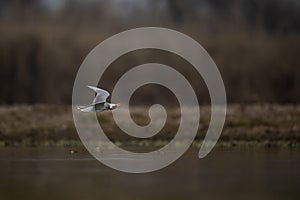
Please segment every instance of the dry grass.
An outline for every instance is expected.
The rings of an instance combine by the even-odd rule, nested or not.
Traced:
[[[291,146],[299,146],[300,138],[300,129],[299,125],[300,117],[300,107],[289,105],[284,106],[278,105],[249,105],[245,106],[235,105],[230,105],[228,109],[226,123],[220,139],[221,143],[218,145],[251,144],[264,144],[268,145],[273,144]],[[18,145],[22,144],[31,146],[38,145],[75,145],[80,144],[73,122],[71,110],[71,106],[59,106],[43,105],[27,106],[4,106],[0,107],[0,137],[2,145]],[[98,118],[101,125],[108,137],[119,144],[149,145],[154,144],[158,146],[162,145],[172,139],[177,131],[180,114],[179,109],[168,109],[167,121],[164,128],[155,136],[147,140],[139,140],[131,137],[122,132],[115,124],[110,111],[99,113]],[[207,106],[201,106],[201,118],[200,127],[196,139],[198,145],[203,138],[207,129],[210,117],[210,108]],[[141,125],[146,125],[149,121],[146,110],[141,107],[132,107],[131,114],[135,122]]]

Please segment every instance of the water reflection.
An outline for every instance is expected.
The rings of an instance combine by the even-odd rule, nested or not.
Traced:
[[[297,186],[300,186],[300,155],[299,149],[216,149],[206,158],[199,160],[197,156],[197,150],[190,150],[181,158],[170,166],[159,171],[145,174],[128,174],[119,172],[109,168],[94,159],[85,151],[80,149],[78,154],[70,154],[68,149],[62,148],[1,148],[0,153],[1,176],[0,187],[0,199],[110,199],[174,199],[222,199],[226,198],[235,199],[272,199],[277,198],[296,199],[300,193]]]

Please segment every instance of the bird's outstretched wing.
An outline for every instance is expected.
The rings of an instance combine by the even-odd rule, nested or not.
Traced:
[[[96,92],[96,96],[95,99],[94,99],[92,104],[94,105],[100,103],[106,102],[106,100],[110,95],[108,91],[95,87],[91,86],[86,86],[91,89],[95,92]]]

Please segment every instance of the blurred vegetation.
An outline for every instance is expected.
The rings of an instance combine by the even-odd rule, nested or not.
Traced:
[[[0,4],[0,64],[1,68],[0,79],[0,104],[33,103],[69,104],[71,100],[72,87],[78,68],[88,52],[100,42],[112,35],[127,29],[144,26],[160,26],[180,31],[192,37],[205,47],[218,66],[225,83],[229,103],[253,103],[257,102],[276,103],[300,103],[300,67],[300,58],[300,6],[298,0],[204,0],[200,1],[192,0],[183,1],[177,0],[143,0],[83,1],[67,0],[61,1],[39,0],[2,0]],[[199,83],[199,76],[194,76],[190,65],[169,53],[146,51],[129,53],[127,58],[120,58],[122,62],[115,61],[119,67],[112,67],[109,76],[102,78],[101,86],[111,91],[115,80],[119,75],[120,67],[124,66],[123,72],[136,65],[151,61],[159,62],[174,66],[183,71],[194,87],[201,103],[209,103],[209,96],[203,83]],[[164,95],[154,95],[148,98],[153,89],[145,87],[140,93],[141,97],[148,96],[135,103],[155,103],[163,101]],[[164,87],[157,90],[159,94],[166,93]],[[168,103],[175,102],[171,100],[167,98]]]
[[[287,147],[300,147],[300,129],[299,125],[300,117],[300,107],[289,105],[260,105],[232,105],[228,107],[226,122],[218,144],[220,146],[263,146],[270,147],[274,146]],[[32,106],[0,106],[0,146],[16,146],[20,145],[31,146],[82,146],[74,125],[70,106],[56,106],[34,105]],[[172,139],[177,132],[181,117],[179,109],[167,108],[168,115],[166,123],[161,131],[151,138],[145,139],[131,137],[119,129],[114,120],[111,111],[108,111],[98,114],[98,120],[107,137],[116,144],[125,148],[135,146],[154,148],[162,147]],[[200,145],[207,131],[210,120],[210,106],[202,106],[200,124],[194,144],[195,147]],[[140,125],[146,125],[149,121],[147,108],[143,107],[132,107],[131,112],[134,121]],[[183,109],[194,109],[192,107]]]

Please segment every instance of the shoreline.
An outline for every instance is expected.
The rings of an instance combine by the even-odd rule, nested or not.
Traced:
[[[281,140],[276,141],[268,140],[259,141],[255,140],[234,140],[230,141],[218,141],[215,146],[215,148],[227,148],[242,147],[249,148],[253,147],[268,148],[300,148],[300,142],[297,140],[287,140],[289,141]],[[31,141],[27,140],[17,141],[12,141],[6,140],[8,141],[0,141],[0,148],[13,147],[63,147],[82,148],[84,147],[83,143],[79,140],[67,140],[49,141],[51,140],[45,141]],[[125,149],[129,148],[153,148],[158,149],[168,144],[169,141],[160,140],[152,141],[135,142],[125,141],[124,142],[116,141],[112,142],[117,146]],[[191,144],[190,148],[200,148],[203,141],[201,140],[196,140]]]
[[[294,105],[257,104],[247,105],[235,105],[228,105],[225,125],[217,146],[228,147],[242,146],[265,147],[279,147],[300,148],[300,105]],[[41,147],[54,146],[52,147],[67,146],[65,147],[73,146],[78,147],[83,146],[79,138],[73,122],[72,111],[70,105],[20,105],[6,106],[2,105],[0,108],[0,147],[12,146]],[[99,123],[110,140],[115,142],[118,146],[149,146],[158,147],[163,146],[169,142],[176,134],[180,120],[180,110],[177,108],[167,108],[168,117],[164,128],[156,135],[146,140],[137,139],[129,136],[121,131],[113,120],[111,111],[100,113],[97,114]],[[196,138],[192,146],[199,147],[206,133],[210,120],[210,105],[200,106],[201,112],[200,124]],[[132,118],[137,124],[142,125],[149,123],[148,112],[147,107],[131,107]]]

